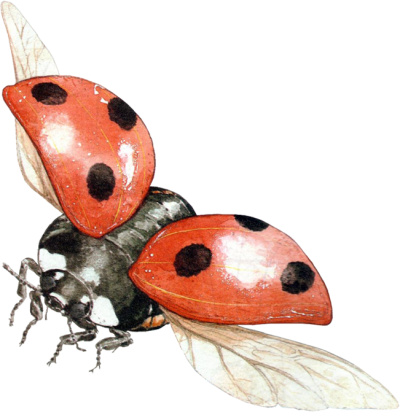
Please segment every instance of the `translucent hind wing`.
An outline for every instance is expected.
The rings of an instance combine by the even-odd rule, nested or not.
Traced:
[[[248,403],[268,407],[277,405],[306,410],[320,410],[328,408],[375,409],[393,409],[398,407],[397,401],[383,386],[357,367],[346,361],[325,351],[299,343],[236,326],[219,325],[188,320],[163,309],[181,347],[187,359],[194,369],[208,381],[229,394]]]
[[[58,75],[58,70],[54,60],[50,53],[29,24],[16,7],[12,4],[4,1],[1,5],[2,16],[7,30],[14,65],[15,77],[17,82],[33,77],[51,75]],[[24,178],[28,185],[39,194],[60,211],[62,210],[44,167],[41,159],[37,151],[22,126],[16,121],[17,152],[19,165]]]
[[[49,51],[42,42],[36,33],[16,7],[12,4],[4,1],[1,6],[3,19],[6,27],[9,38],[10,46],[13,58],[16,81],[18,82],[33,77],[58,74],[58,70],[55,62]]]

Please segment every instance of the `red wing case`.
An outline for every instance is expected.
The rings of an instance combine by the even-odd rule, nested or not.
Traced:
[[[154,152],[151,138],[143,122],[137,115],[123,100],[99,85],[80,78],[65,76],[49,76],[29,79],[3,89],[3,98],[14,115],[25,129],[38,151],[63,210],[74,225],[82,232],[93,237],[99,238],[125,222],[133,215],[146,195],[154,175]]]
[[[168,309],[184,317],[201,321],[225,324],[300,323],[329,324],[332,318],[332,308],[327,288],[313,264],[295,242],[284,233],[262,221],[251,217],[235,215],[208,215],[188,218],[169,225],[150,240],[137,261],[131,268],[129,274],[134,283],[149,296]]]

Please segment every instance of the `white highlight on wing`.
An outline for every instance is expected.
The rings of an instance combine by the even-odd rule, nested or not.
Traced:
[[[268,281],[274,277],[275,273],[276,265],[268,266],[267,261],[268,252],[265,245],[240,235],[233,237],[230,235],[219,238],[217,242],[217,248],[225,255],[224,262],[226,272],[232,277],[236,278],[244,288],[252,288],[259,282],[265,282],[268,286]]]
[[[208,381],[229,394],[248,403],[266,407],[280,406],[308,410],[320,410],[328,408],[377,409],[394,409],[398,407],[397,401],[383,386],[361,370],[347,361],[320,349],[236,326],[219,325],[188,320],[163,309],[165,314],[187,359],[195,370]]]
[[[65,115],[59,115],[54,119],[50,118],[46,119],[41,135],[46,138],[49,145],[59,153],[68,153],[72,147],[75,143],[76,131],[73,125],[72,126],[68,116],[64,114]]]
[[[123,165],[125,174],[127,177],[127,181],[125,187],[128,187],[131,183],[136,170],[136,162],[134,158],[134,153],[135,149],[132,145],[123,143],[120,146],[118,153],[120,157],[123,161]]]
[[[7,2],[2,2],[1,9],[3,18],[8,34],[14,65],[15,77],[17,82],[33,77],[39,76],[58,75],[58,70],[54,61],[51,55],[32,28],[15,6]],[[60,211],[62,210],[39,155],[36,149],[23,128],[17,120],[16,123],[17,152],[19,165],[25,181],[34,190]]]

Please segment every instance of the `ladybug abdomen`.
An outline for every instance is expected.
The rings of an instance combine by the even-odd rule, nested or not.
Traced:
[[[98,238],[118,227],[130,218],[142,202],[146,195],[154,174],[154,154],[152,142],[146,127],[134,111],[121,99],[106,89],[92,82],[83,79],[67,76],[50,76],[29,79],[4,89],[3,96],[10,109],[26,131],[38,151],[56,194],[64,212],[75,226],[85,234]]]
[[[218,215],[193,217],[171,224],[151,239],[137,261],[130,270],[131,278],[137,286],[162,306],[185,317],[201,321],[228,324],[300,323],[328,324],[331,320],[332,312],[328,292],[315,267],[296,243],[282,232],[260,220],[244,216]]]

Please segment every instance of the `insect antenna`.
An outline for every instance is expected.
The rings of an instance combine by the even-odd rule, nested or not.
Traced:
[[[1,267],[15,279],[18,281],[18,286],[16,292],[15,292],[19,299],[12,308],[8,319],[8,326],[13,329],[15,322],[15,315],[25,302],[29,299],[30,302],[29,309],[32,318],[26,326],[22,333],[22,337],[18,345],[22,346],[26,341],[29,333],[31,329],[43,320],[47,320],[48,308],[44,309],[42,291],[39,285],[32,283],[28,278],[28,273],[32,271],[36,276],[41,277],[42,273],[41,269],[34,259],[30,258],[23,258],[21,262],[19,273],[18,273],[7,263],[3,262]]]
[[[26,280],[27,271],[29,267],[34,272],[39,276],[41,275],[41,270],[35,261],[29,258],[22,260],[19,274],[13,271],[9,265],[3,263],[3,268],[5,269],[13,276],[19,281],[17,292],[21,299],[16,303],[11,312],[9,325],[13,326],[14,323],[15,313],[25,300],[27,296],[27,286],[32,289],[36,292],[40,293],[40,287],[36,287]]]

